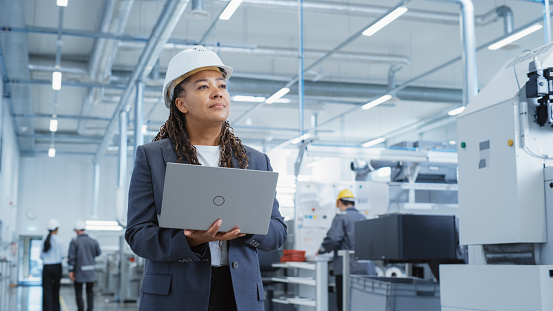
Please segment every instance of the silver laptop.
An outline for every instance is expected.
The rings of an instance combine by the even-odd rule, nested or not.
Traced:
[[[278,173],[274,172],[252,170],[172,163],[167,163],[161,213],[159,223],[161,227],[170,228],[200,230],[206,230],[218,219],[222,219],[222,225],[219,231],[226,232],[237,226],[240,228],[241,233],[254,234],[267,234],[277,185]]]

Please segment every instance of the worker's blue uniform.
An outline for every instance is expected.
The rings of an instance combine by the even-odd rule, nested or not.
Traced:
[[[342,257],[338,255],[338,250],[353,250],[355,245],[354,236],[354,222],[367,219],[354,207],[349,207],[343,212],[336,215],[333,220],[330,228],[319,249],[320,254],[334,251],[333,268],[335,275],[342,275],[343,271]],[[350,262],[350,274],[365,274],[376,275],[375,265],[370,261],[358,261],[351,255]]]

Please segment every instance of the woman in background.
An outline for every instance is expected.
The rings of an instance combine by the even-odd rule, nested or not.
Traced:
[[[60,293],[60,282],[62,274],[62,261],[66,252],[66,248],[61,238],[58,237],[59,224],[58,220],[51,218],[48,223],[48,234],[44,241],[40,256],[43,262],[42,280],[43,300],[43,311],[60,311],[60,303],[59,299]]]

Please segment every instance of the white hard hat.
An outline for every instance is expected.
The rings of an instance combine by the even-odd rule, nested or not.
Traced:
[[[81,220],[77,220],[74,225],[74,229],[77,230],[85,230],[85,223]]]
[[[165,78],[163,89],[163,94],[166,107],[170,109],[171,100],[174,88],[177,84],[181,82],[187,77],[197,72],[204,70],[220,70],[225,80],[228,80],[233,71],[231,67],[224,65],[216,53],[202,46],[198,45],[180,52],[172,58],[169,63]],[[181,77],[184,79],[177,79]]]
[[[52,218],[48,220],[48,229],[49,231],[53,231],[59,228],[60,224],[56,219]]]

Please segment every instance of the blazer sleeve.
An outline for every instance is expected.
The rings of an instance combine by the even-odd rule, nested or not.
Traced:
[[[183,259],[198,261],[207,253],[207,246],[204,244],[194,247],[194,250],[190,247],[184,234],[184,230],[164,228],[159,227],[155,205],[154,192],[154,184],[151,170],[156,169],[161,169],[161,166],[151,166],[142,145],[137,148],[134,169],[131,178],[129,189],[127,224],[127,228],[125,234],[125,238],[133,252],[142,257],[154,261],[175,261]]]
[[[329,252],[331,251],[340,249],[340,246],[345,234],[344,229],[342,217],[338,213],[334,218],[330,227],[323,241],[319,250],[320,254]]]
[[[68,268],[69,272],[73,272],[76,262],[76,249],[75,240],[72,240],[70,243],[68,251],[68,261],[67,259]]]
[[[279,204],[276,198],[276,193],[274,198],[270,222],[268,232],[266,235],[247,235],[241,239],[246,243],[253,247],[260,249],[267,252],[279,249],[284,243],[287,237],[287,227],[284,223],[284,219],[279,212]],[[268,171],[273,171],[269,158],[263,153],[264,159],[262,169]]]

